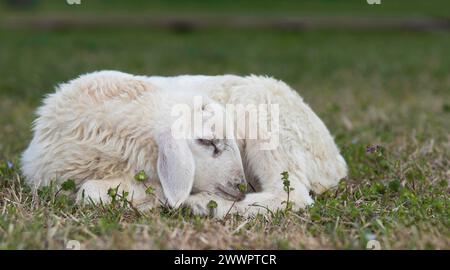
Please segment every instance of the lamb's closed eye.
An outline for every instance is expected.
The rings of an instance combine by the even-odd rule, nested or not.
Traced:
[[[224,150],[223,144],[220,143],[219,140],[213,139],[214,140],[202,139],[197,139],[198,143],[207,147],[212,147],[213,149],[213,156],[216,157],[220,155]]]

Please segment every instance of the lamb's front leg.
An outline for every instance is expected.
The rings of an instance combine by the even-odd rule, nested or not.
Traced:
[[[87,180],[82,184],[77,193],[76,199],[77,203],[96,203],[94,204],[103,203],[111,203],[111,198],[108,193],[108,189],[119,187],[121,193],[124,189],[124,185],[120,179],[109,179],[107,180]]]
[[[267,209],[272,209],[281,207],[281,201],[276,198],[273,194],[267,192],[261,193],[247,194],[245,199],[239,202],[227,200],[215,194],[207,192],[199,192],[188,197],[188,198],[184,203],[184,205],[190,208],[194,214],[204,216],[211,216],[217,218],[223,218],[228,214],[238,214],[247,217],[254,216],[259,213],[263,214],[268,213]],[[217,208],[212,209],[207,205],[212,201],[217,202]]]
[[[283,185],[280,184],[263,190],[262,192],[246,194],[245,199],[236,203],[232,210],[246,217],[254,216],[258,214],[267,214],[275,211],[279,209],[284,209],[288,200],[287,192],[283,189]],[[292,203],[292,207],[294,211],[304,208],[313,203],[312,199],[307,188],[301,183],[295,181],[291,183],[292,190],[289,195],[289,202]]]
[[[231,212],[232,208],[235,203],[232,201],[225,199],[221,197],[216,194],[208,192],[200,192],[195,194],[190,195],[184,203],[184,205],[188,207],[192,210],[194,214],[205,216],[212,216],[217,218],[221,218],[225,217],[227,213]],[[212,209],[207,206],[212,201],[217,202],[217,207]]]
[[[238,214],[248,218],[260,214],[266,215],[279,209],[283,209],[286,207],[285,203],[288,199],[287,194],[282,185],[277,185],[260,192],[247,194],[242,201],[231,201],[223,198],[214,193],[204,192],[200,192],[189,196],[183,205],[190,207],[194,214],[203,215],[205,216],[213,214],[214,217],[221,218],[225,217],[228,214]],[[304,208],[313,203],[313,201],[309,194],[308,189],[301,183],[295,181],[291,183],[292,190],[289,195],[289,201],[291,202],[294,211]],[[212,209],[208,208],[208,203],[214,200],[217,204],[217,209]]]
[[[83,203],[85,202],[97,204],[102,203],[111,203],[111,196],[107,193],[112,188],[117,188],[119,196],[124,191],[129,193],[127,199],[129,200],[137,207],[141,210],[152,208],[156,205],[156,199],[145,194],[145,187],[140,184],[133,183],[124,179],[118,178],[116,179],[88,180],[83,183],[79,189],[77,195],[77,203]]]

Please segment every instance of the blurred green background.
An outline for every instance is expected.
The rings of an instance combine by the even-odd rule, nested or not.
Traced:
[[[65,0],[2,0],[0,6],[0,92],[2,116],[3,130],[0,134],[2,155],[16,153],[25,147],[24,143],[30,135],[26,130],[32,118],[31,112],[45,94],[53,91],[54,86],[84,73],[102,69],[115,69],[137,74],[158,75],[235,73],[240,75],[255,74],[269,75],[284,80],[298,90],[323,118],[329,117],[328,126],[339,122],[326,110],[333,108],[358,117],[361,111],[369,106],[383,106],[400,101],[410,100],[412,106],[425,106],[424,114],[448,105],[450,59],[449,16],[450,2],[441,0],[427,1],[401,1],[397,0],[381,1],[381,5],[370,5],[364,0],[334,1],[330,0],[300,1],[205,1],[154,1],[82,0],[80,5],[69,5]],[[182,26],[192,20],[202,22],[206,23],[201,27]],[[286,18],[302,24],[297,28],[285,22]],[[21,107],[23,112],[15,114],[10,111]],[[417,29],[410,24],[428,26]],[[340,130],[337,123],[333,130]],[[392,109],[399,110],[400,104]],[[338,24],[344,20],[348,24]],[[395,23],[385,25],[386,21]]]
[[[77,12],[92,12],[96,13],[111,12],[154,13],[163,13],[167,14],[180,13],[209,13],[273,15],[288,15],[337,16],[341,15],[350,16],[364,16],[368,15],[377,16],[394,16],[449,17],[450,3],[445,0],[433,0],[429,1],[417,0],[381,0],[381,5],[369,5],[366,0],[348,0],[344,1],[334,0],[280,0],[276,1],[264,0],[244,0],[240,1],[218,0],[151,0],[147,1],[135,0],[124,1],[120,0],[80,0],[82,5],[68,5],[66,0],[3,0],[2,13],[7,14],[11,12],[7,4],[11,2],[21,2],[15,6],[21,6],[20,3],[29,3],[28,8],[30,12],[42,14],[58,12],[72,13]]]
[[[341,121],[336,114],[330,114],[329,110],[338,110],[357,120],[361,112],[371,106],[387,108],[391,103],[397,114],[402,106],[394,103],[401,101],[407,109],[426,106],[422,113],[431,113],[448,105],[450,60],[449,52],[450,44],[449,31],[445,26],[448,21],[449,1],[382,1],[380,5],[370,5],[364,0],[337,1],[327,0],[305,1],[180,1],[154,1],[82,0],[80,5],[69,5],[66,1],[2,0],[0,6],[0,76],[1,120],[0,145],[1,155],[16,154],[25,147],[26,140],[30,135],[28,128],[33,117],[32,112],[45,93],[52,92],[55,85],[94,70],[115,69],[137,74],[156,75],[200,74],[258,74],[269,75],[284,80],[298,90],[338,135]],[[263,23],[267,20],[272,23],[282,22],[286,18],[319,25],[319,28],[309,27],[291,28],[289,24],[275,27]],[[434,20],[444,23],[444,28],[432,26],[424,29],[402,28],[404,22],[426,24]],[[179,18],[190,20],[205,19],[207,25],[200,28],[179,26]],[[376,28],[387,20],[396,22],[392,28]],[[369,25],[354,29],[360,21],[369,19]],[[349,21],[350,25],[335,24],[335,19]],[[242,20],[246,21],[252,27],[239,27]],[[166,24],[158,24],[158,20],[170,22]],[[140,24],[132,24],[133,20],[140,20]],[[12,110],[22,110],[15,114]],[[229,25],[230,21],[239,23]]]

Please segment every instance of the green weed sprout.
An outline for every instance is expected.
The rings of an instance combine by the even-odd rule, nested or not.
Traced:
[[[217,209],[218,205],[216,201],[212,200],[210,200],[207,205],[207,209],[208,207],[210,214],[209,212],[210,216],[214,216],[214,209]]]
[[[140,171],[136,174],[134,178],[135,178],[136,181],[141,182],[145,182],[147,181],[149,177],[148,176],[145,172],[145,171],[142,170]]]
[[[286,171],[285,171],[281,173],[282,177],[281,179],[283,182],[284,189],[287,194],[287,200],[282,202],[282,204],[285,204],[285,211],[286,213],[292,210],[293,206],[293,204],[290,200],[290,192],[294,190],[294,188],[290,187],[289,173]]]
[[[247,184],[239,184],[238,188],[241,193],[246,193],[248,188]]]

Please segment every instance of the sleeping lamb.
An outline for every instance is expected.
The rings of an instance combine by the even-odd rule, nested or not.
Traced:
[[[95,202],[108,201],[107,189],[116,186],[131,193],[135,203],[142,208],[154,207],[157,202],[154,198],[145,194],[145,186],[133,180],[133,175],[140,170],[145,171],[156,191],[157,199],[174,207],[186,204],[197,214],[207,215],[212,211],[207,206],[212,199],[219,205],[213,212],[218,218],[230,213],[238,213],[247,217],[283,207],[286,196],[280,173],[288,170],[292,189],[290,197],[294,210],[305,207],[313,202],[309,192],[320,193],[335,186],[347,173],[346,164],[325,125],[303,101],[299,95],[284,83],[271,78],[254,76],[242,77],[230,75],[220,76],[194,76],[160,77],[137,76],[115,71],[103,71],[85,75],[59,87],[56,93],[49,95],[38,112],[38,118],[35,123],[33,140],[22,156],[22,168],[27,180],[35,187],[48,184],[50,180],[74,179],[79,186],[78,200],[87,197]],[[279,144],[274,149],[261,149],[262,140],[247,137],[238,130],[231,129],[236,136],[222,138],[212,130],[193,132],[202,136],[175,140],[170,131],[174,120],[171,111],[177,103],[191,104],[194,96],[202,96],[207,104],[220,103],[224,110],[228,104],[279,104],[279,117],[268,121],[278,121]],[[241,186],[248,180],[251,192],[243,196]],[[244,120],[240,116],[231,118],[237,123]]]

